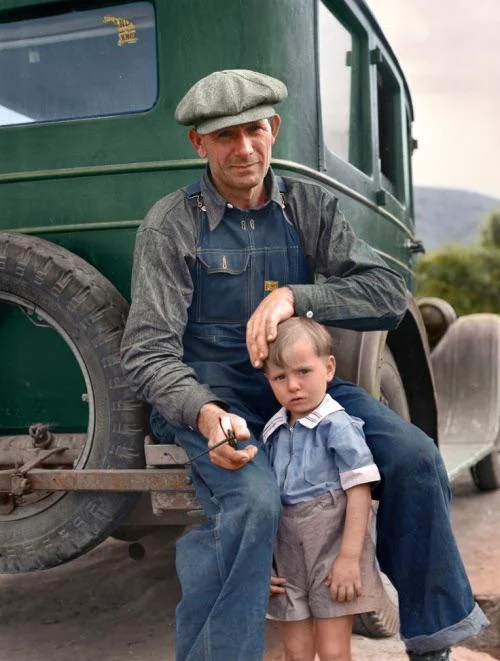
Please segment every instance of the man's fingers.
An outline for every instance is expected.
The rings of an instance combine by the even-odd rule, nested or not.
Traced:
[[[286,592],[285,586],[287,582],[285,578],[278,577],[274,576],[271,576],[270,585],[270,594],[282,594]]]
[[[267,343],[265,339],[265,324],[262,311],[257,309],[247,326],[247,347],[252,364],[256,367],[261,367],[267,353]]]
[[[224,441],[224,436],[227,438],[232,433],[238,441],[247,441],[250,437],[250,432],[245,420],[239,416],[229,415],[222,415],[219,420],[219,428],[216,432],[220,431],[220,433],[216,433],[214,437],[209,442],[209,447],[212,447]]]
[[[249,439],[251,435],[245,420],[242,418],[237,417],[233,417],[231,422],[232,424],[232,429],[235,436],[237,440],[241,441],[245,441]]]
[[[241,450],[235,450],[226,444],[213,450],[209,454],[212,463],[222,468],[230,470],[237,470],[241,468],[254,458],[258,451],[256,447],[252,445],[247,446]]]
[[[274,340],[276,336],[278,323],[294,315],[294,299],[291,290],[286,287],[282,287],[274,290],[261,302],[252,315],[247,325],[247,346],[252,364],[256,367],[261,367],[268,354],[268,343]]]
[[[233,427],[231,419],[232,418],[228,415],[224,415],[226,416],[221,416],[220,421],[220,426],[226,436],[230,433],[233,433]]]

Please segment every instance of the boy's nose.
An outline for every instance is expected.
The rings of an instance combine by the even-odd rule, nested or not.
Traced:
[[[296,391],[299,389],[300,385],[297,379],[291,376],[288,380],[288,389],[291,391]]]

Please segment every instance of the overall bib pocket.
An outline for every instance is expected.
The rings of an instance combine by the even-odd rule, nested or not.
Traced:
[[[249,317],[251,273],[249,252],[245,250],[232,250],[198,249],[196,265],[198,286],[196,295],[192,305],[192,310],[195,314],[194,322],[220,322],[245,323]]]

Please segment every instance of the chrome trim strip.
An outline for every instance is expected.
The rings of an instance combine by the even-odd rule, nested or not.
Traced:
[[[280,167],[284,169],[303,174],[320,182],[328,185],[357,201],[389,220],[412,239],[414,238],[413,233],[396,217],[364,196],[333,178],[310,167],[290,161],[279,159],[272,159],[272,165]]]

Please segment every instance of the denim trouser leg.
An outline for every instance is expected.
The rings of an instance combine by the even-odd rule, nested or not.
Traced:
[[[408,649],[421,653],[446,647],[477,633],[487,623],[487,619],[474,601],[469,582],[451,529],[449,510],[451,492],[442,459],[433,441],[418,428],[407,423],[360,388],[336,378],[328,392],[344,406],[347,412],[364,420],[366,438],[382,477],[380,501],[377,517],[377,555],[381,568],[390,578],[399,593],[401,633]]]
[[[230,471],[214,466],[207,455],[197,460],[193,469],[193,480],[197,495],[208,517],[206,524],[189,532],[177,542],[176,566],[182,590],[182,597],[176,612],[177,639],[176,644],[176,657],[178,661],[261,661],[264,649],[265,617],[268,599],[273,547],[280,513],[279,490],[264,454],[261,450],[253,461],[240,470]],[[191,457],[206,448],[206,440],[195,432],[183,431],[175,435]]]

